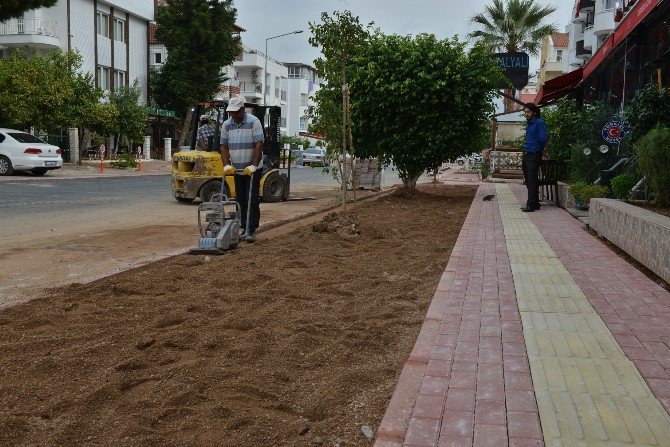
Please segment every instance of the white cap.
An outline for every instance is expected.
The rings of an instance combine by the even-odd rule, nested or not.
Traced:
[[[240,110],[242,108],[244,108],[245,104],[245,98],[241,96],[233,96],[229,101],[226,111],[233,112]]]

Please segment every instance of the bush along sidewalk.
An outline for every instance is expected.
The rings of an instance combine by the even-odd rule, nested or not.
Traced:
[[[581,182],[574,182],[569,187],[569,193],[575,197],[575,205],[576,209],[584,211],[589,209],[590,200],[593,198],[606,197],[610,195],[611,191],[606,187],[600,185],[588,184]]]

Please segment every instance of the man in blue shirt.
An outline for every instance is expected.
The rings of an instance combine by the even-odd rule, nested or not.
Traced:
[[[524,114],[527,121],[526,132],[526,140],[523,148],[524,154],[523,153],[522,168],[525,182],[528,192],[528,196],[526,206],[520,209],[524,212],[532,212],[540,209],[539,194],[538,175],[547,139],[547,128],[546,124],[540,117],[540,110],[534,103],[527,103],[524,108]]]

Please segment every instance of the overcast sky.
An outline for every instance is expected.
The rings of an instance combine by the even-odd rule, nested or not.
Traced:
[[[304,33],[272,39],[268,43],[268,53],[270,57],[285,62],[298,62],[312,65],[319,52],[308,43],[309,31],[308,22],[320,22],[320,16],[323,11],[330,13],[337,10],[348,10],[360,17],[362,24],[372,21],[386,34],[408,34],[431,33],[440,38],[450,37],[456,34],[464,39],[474,28],[470,21],[471,16],[483,11],[484,7],[491,0],[312,0],[234,0],[238,13],[237,24],[247,30],[242,35],[243,43],[264,53],[266,38],[301,29]],[[574,0],[538,0],[542,4],[554,4],[558,10],[549,18],[562,33],[569,22]],[[539,62],[531,63],[531,72],[539,67]]]

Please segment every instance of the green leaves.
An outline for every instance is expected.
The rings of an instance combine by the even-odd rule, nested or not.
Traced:
[[[469,37],[481,40],[491,51],[524,51],[534,55],[539,54],[541,37],[557,32],[556,26],[546,24],[542,22],[557,9],[552,6],[541,6],[533,0],[508,0],[504,3],[500,0],[493,0],[492,4],[485,7],[486,12],[475,15],[471,20],[476,24],[480,25],[480,29],[470,33]]]
[[[458,39],[439,40],[433,35],[423,34],[415,36],[384,35],[377,32],[355,58],[351,81],[353,122],[358,155],[379,157],[388,162],[394,162],[404,182],[411,186],[421,173],[451,158],[481,150],[485,146],[489,117],[493,110],[493,95],[500,74],[489,53],[478,44],[468,51]]]
[[[233,27],[235,23],[236,11],[231,0],[168,0],[166,5],[158,8],[156,19],[159,26],[156,32],[156,38],[165,45],[168,51],[167,60],[160,71],[155,71],[151,77],[151,96],[159,107],[175,110],[181,117],[190,105],[195,102],[211,100],[223,81],[222,67],[231,64],[241,49],[239,36],[233,35]]]
[[[0,3],[0,22],[8,19],[22,16],[24,12],[41,7],[50,7],[56,4],[57,0],[3,0]]]
[[[21,52],[13,52],[9,58],[0,60],[0,125],[21,129],[35,128],[40,131],[54,131],[62,128],[84,124],[103,93],[94,86],[92,74],[80,73],[81,57],[73,52],[54,52],[45,57],[34,54],[25,55]]]

